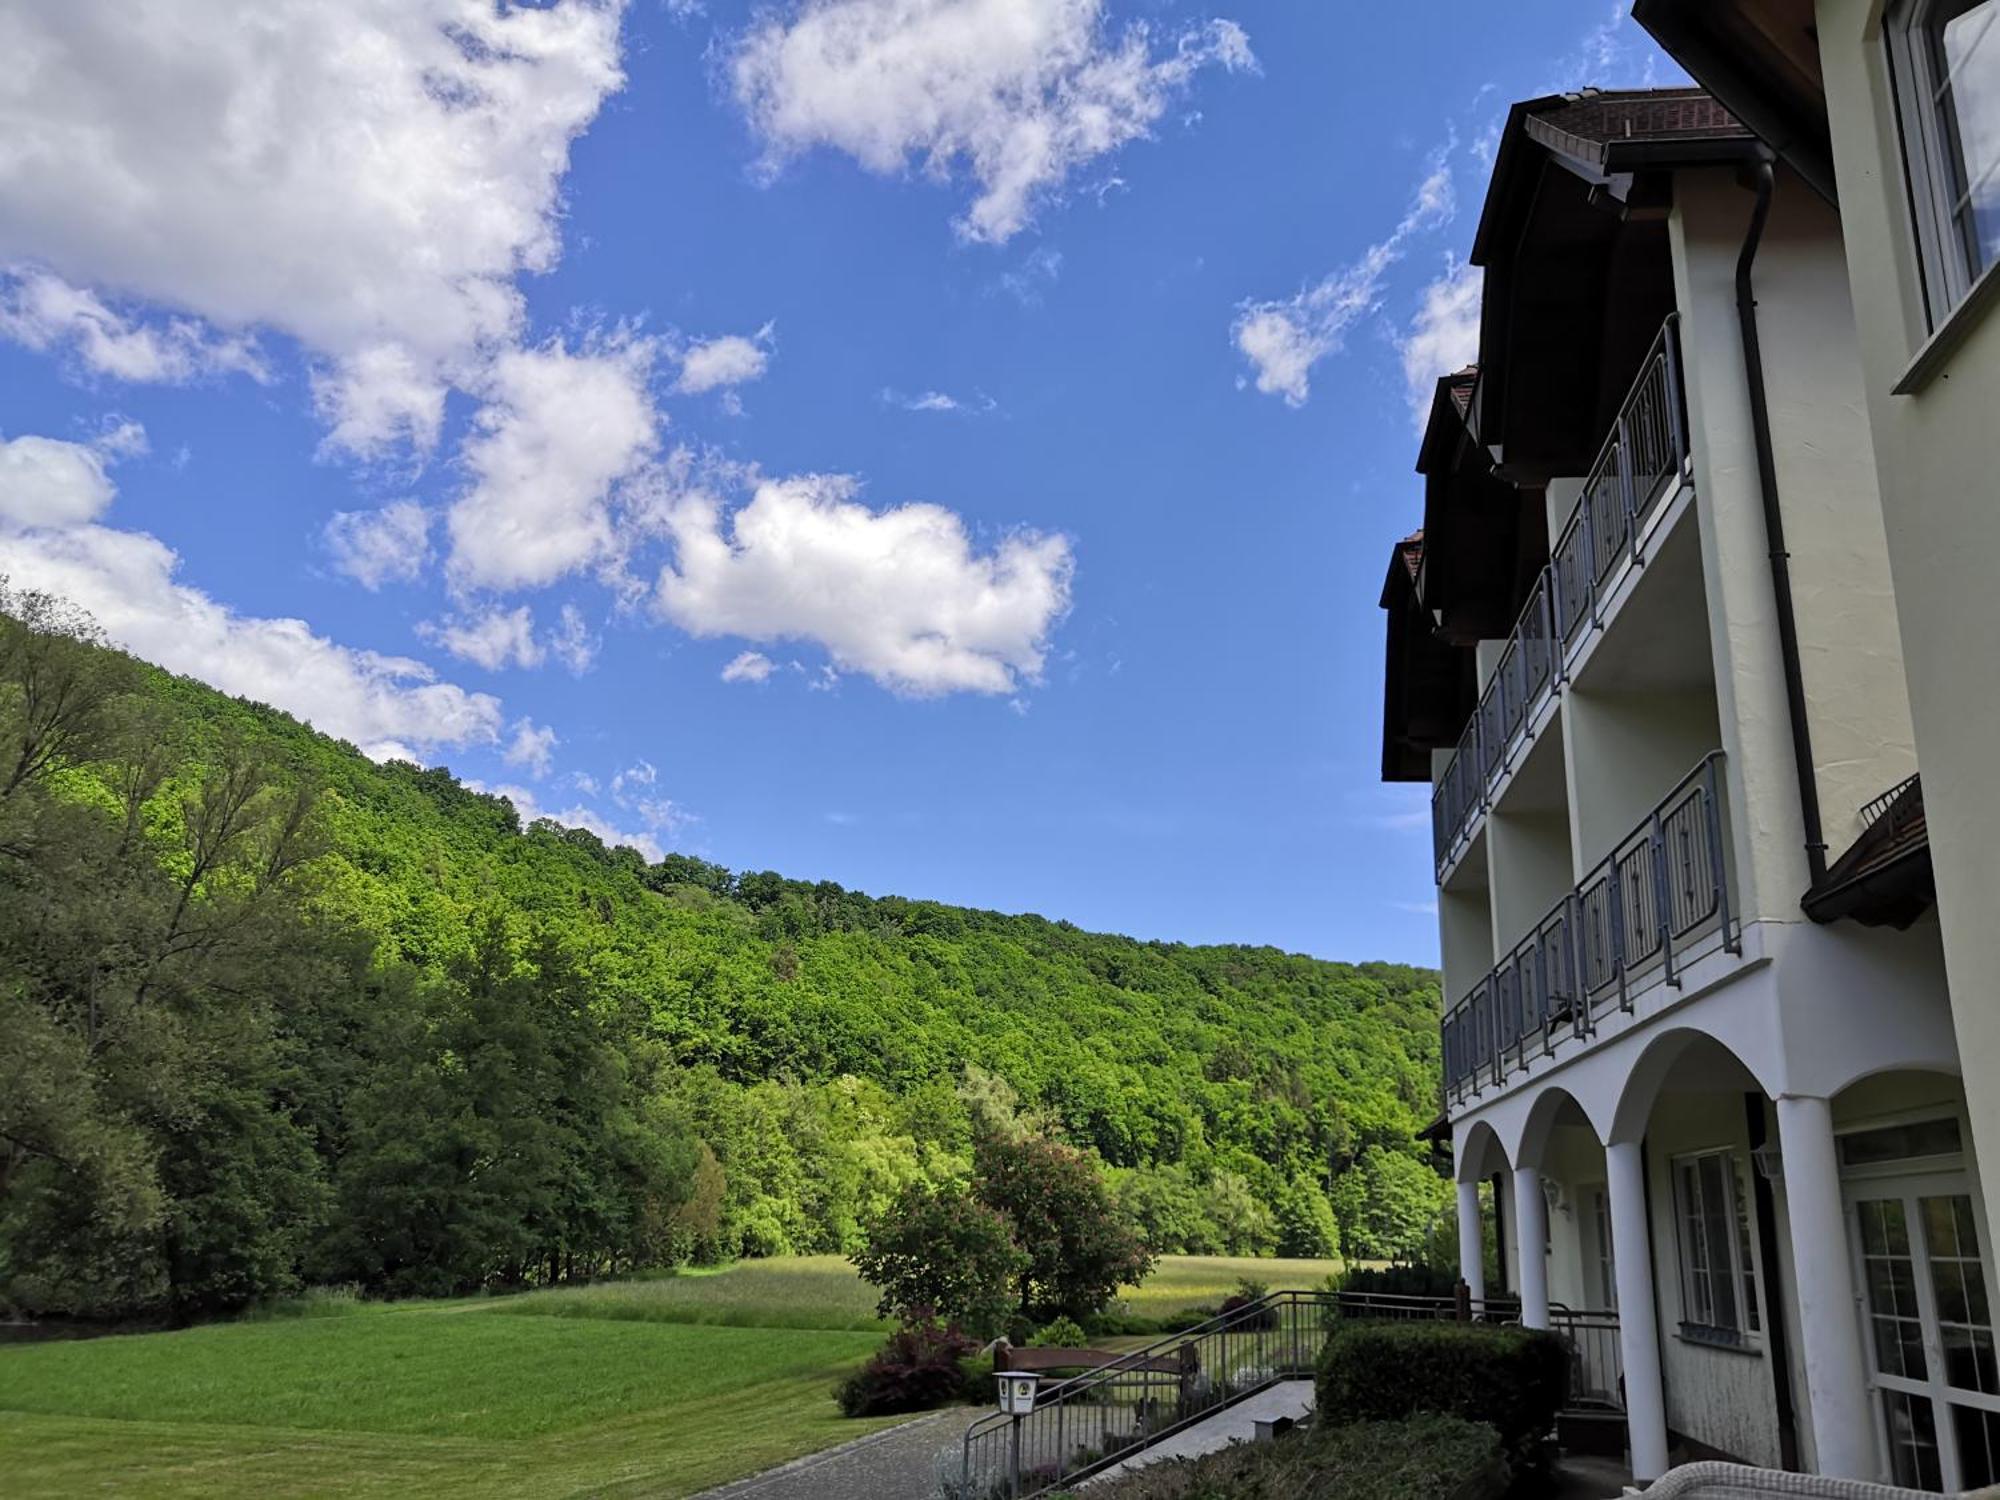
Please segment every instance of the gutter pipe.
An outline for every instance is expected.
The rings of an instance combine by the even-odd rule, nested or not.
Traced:
[[[1767,222],[1775,182],[1771,153],[1763,149],[1747,170],[1755,202],[1735,270],[1736,301],[1745,363],[1758,474],[1767,539],[1792,744],[1799,786],[1805,848],[1811,887],[1818,887],[1827,875],[1827,852],[1805,697],[1791,577],[1776,475],[1767,395],[1751,273]]]

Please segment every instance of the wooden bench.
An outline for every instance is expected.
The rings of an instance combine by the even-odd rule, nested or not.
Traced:
[[[1028,1373],[1098,1369],[1128,1359],[1126,1355],[1086,1348],[1044,1348],[1001,1345],[994,1350],[995,1372],[1010,1371]],[[1179,1377],[1194,1366],[1194,1346],[1188,1343],[1175,1355],[1154,1356],[1131,1363],[1126,1368],[1134,1372],[1170,1374]]]

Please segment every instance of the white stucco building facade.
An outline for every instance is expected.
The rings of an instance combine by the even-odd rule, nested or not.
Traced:
[[[1445,1137],[1460,1190],[1462,1273],[1476,1298],[1517,1300],[1520,1320],[1572,1334],[1583,1391],[1622,1411],[1634,1477],[1706,1454],[1940,1490],[2000,1478],[2000,1379],[1993,1376],[1991,1205],[1980,1181],[1981,1097],[2000,1077],[1967,1078],[1967,1043],[1926,865],[1920,871],[1922,739],[1874,405],[1867,334],[1840,214],[1812,182],[1698,89],[1528,100],[1511,111],[1471,258],[1487,270],[1479,367],[1441,383],[1423,446],[1424,530],[1399,544],[1389,570],[1384,775],[1432,782],[1444,999]]]

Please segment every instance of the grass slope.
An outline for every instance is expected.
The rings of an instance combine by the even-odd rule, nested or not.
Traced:
[[[838,1417],[830,1388],[877,1345],[872,1292],[836,1256],[745,1263],[721,1271],[491,1299],[354,1306],[327,1316],[248,1321],[166,1333],[0,1348],[0,1470],[8,1496],[64,1496],[96,1491],[165,1496],[439,1495],[688,1495],[886,1426]],[[1247,1276],[1276,1287],[1314,1285],[1335,1266],[1330,1262],[1168,1256],[1146,1285],[1127,1294],[1133,1310],[1158,1315],[1218,1299]]]

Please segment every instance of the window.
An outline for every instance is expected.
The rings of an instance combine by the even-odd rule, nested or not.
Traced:
[[[1933,327],[1944,320],[2000,255],[2000,0],[1906,0],[1888,26],[1903,141]]]
[[[1760,1330],[1749,1214],[1749,1196],[1743,1162],[1732,1152],[1720,1151],[1676,1158],[1673,1165],[1683,1289],[1683,1335],[1699,1341],[1737,1344]]]

